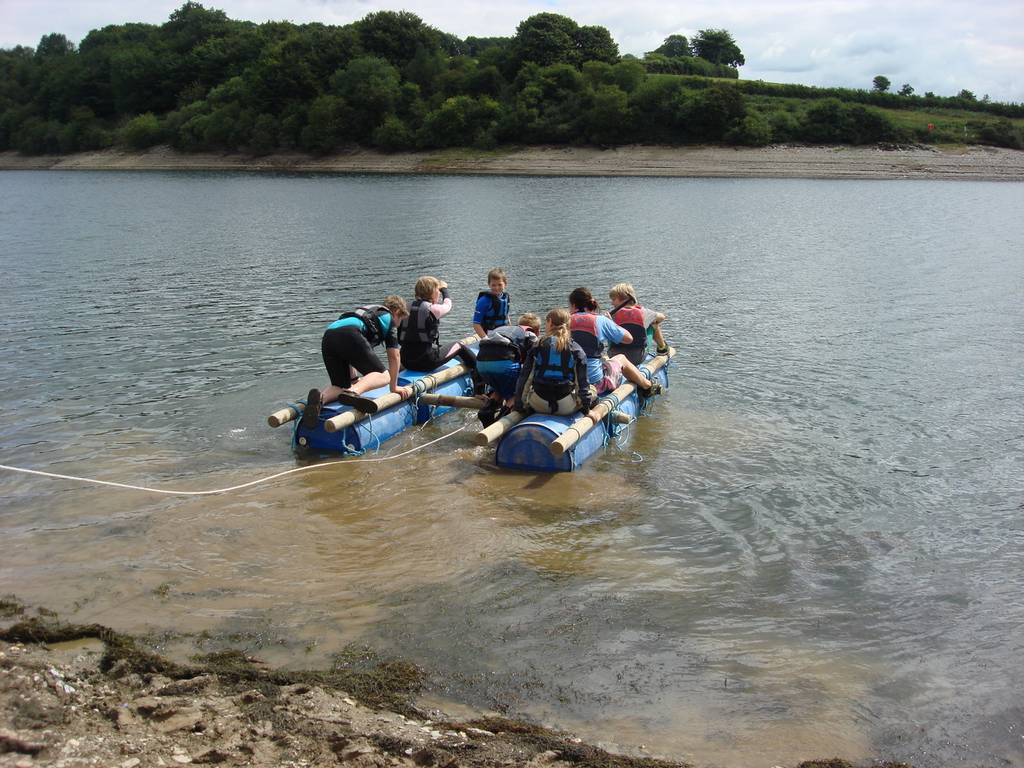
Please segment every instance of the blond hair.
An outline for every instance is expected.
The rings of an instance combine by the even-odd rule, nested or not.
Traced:
[[[535,313],[524,313],[517,319],[517,325],[528,327],[536,333],[539,334],[540,330],[540,319]]]
[[[488,283],[494,280],[499,279],[507,284],[507,276],[504,270],[501,267],[492,269],[488,272],[487,279]]]
[[[616,301],[616,299],[621,299],[636,304],[638,301],[635,290],[632,284],[623,282],[615,285],[609,290],[609,296],[612,301]]]
[[[403,318],[408,316],[408,307],[403,297],[396,295],[388,295],[383,301],[383,306],[396,318]]]
[[[570,324],[570,314],[566,309],[560,308],[552,309],[547,315],[546,320],[551,327],[551,331],[549,337],[555,339],[555,348],[559,351],[564,351],[568,349],[571,343]]]
[[[435,294],[439,289],[441,281],[433,276],[422,276],[417,281],[415,285],[414,292],[417,299],[432,301]]]

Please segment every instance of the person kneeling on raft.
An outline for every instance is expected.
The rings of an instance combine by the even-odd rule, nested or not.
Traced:
[[[435,370],[456,356],[475,376],[476,358],[471,349],[460,343],[455,343],[442,353],[439,337],[440,319],[451,311],[452,304],[446,283],[431,276],[423,276],[418,279],[414,287],[416,298],[409,307],[409,313],[400,330],[401,350],[401,362],[409,371],[426,372]]]
[[[336,400],[369,413],[376,413],[377,407],[374,401],[362,396],[366,392],[390,384],[390,391],[401,395],[403,399],[411,395],[411,388],[397,385],[400,366],[400,350],[397,333],[398,325],[408,314],[407,304],[400,296],[392,295],[385,298],[383,305],[366,305],[345,313],[328,326],[323,336],[321,346],[324,363],[332,383],[323,389],[310,389],[301,422],[302,428],[311,429],[318,425],[321,405]],[[387,372],[372,348],[382,343],[386,347],[388,361]],[[362,375],[353,383],[353,371]]]
[[[603,395],[617,388],[624,377],[637,386],[637,393],[644,398],[661,393],[661,385],[648,379],[621,353],[609,359],[603,353],[604,344],[629,344],[633,338],[631,334],[608,317],[597,314],[598,305],[588,288],[576,288],[569,296],[571,315],[570,327],[572,339],[584,350],[587,358],[588,383],[596,386],[598,395]]]
[[[517,382],[524,363],[529,353],[537,343],[540,331],[540,320],[535,314],[526,313],[519,317],[516,325],[504,325],[490,331],[480,340],[477,358],[477,370],[484,385],[490,388],[488,403],[478,412],[479,421],[486,427],[509,412],[513,406]]]
[[[515,396],[515,409],[524,413],[529,405],[536,412],[567,416],[579,410],[589,413],[596,400],[596,390],[587,384],[587,362],[585,353],[580,346],[570,338],[570,315],[564,308],[550,310],[546,318],[546,335],[527,356],[517,382]],[[599,420],[591,416],[595,423]]]

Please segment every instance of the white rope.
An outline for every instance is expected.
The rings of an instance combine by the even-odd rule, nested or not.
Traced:
[[[224,488],[198,491],[163,489],[49,472],[0,464],[0,469],[26,474],[125,489],[166,495],[189,496],[201,496],[223,494],[248,488],[286,476],[306,471],[321,469],[340,463],[381,462],[394,460],[406,456],[449,438],[471,426],[467,424],[436,439],[398,454],[380,457],[345,459],[295,468],[241,484]]]

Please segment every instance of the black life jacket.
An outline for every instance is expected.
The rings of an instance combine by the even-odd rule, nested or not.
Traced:
[[[381,318],[385,314],[391,314],[389,309],[381,305],[363,305],[352,311],[341,314],[338,320],[354,317],[362,321],[364,328],[364,334],[372,346],[382,343],[386,334]]]
[[[480,324],[485,331],[489,331],[508,324],[508,315],[510,304],[510,298],[508,294],[503,292],[501,295],[497,296],[489,291],[481,291],[478,295],[478,300],[486,296],[490,301],[490,307],[483,317]]]
[[[563,351],[557,350],[554,337],[547,337],[540,342],[536,349],[532,385],[533,391],[550,405],[553,412],[557,411],[558,402],[573,393],[577,387],[575,372],[575,359],[569,347]]]
[[[403,320],[400,330],[401,345],[432,345],[439,346],[439,320],[430,309],[431,302],[416,298],[410,305],[410,315]]]
[[[581,347],[588,358],[599,358],[602,354],[602,345],[598,330],[598,315],[588,312],[576,312],[571,315],[570,322],[571,338]]]
[[[486,337],[480,340],[477,361],[486,361],[507,360],[522,363],[530,340],[533,335],[520,326],[505,325],[490,331]]]
[[[632,337],[632,342],[628,344],[618,344],[612,345],[609,352],[610,357],[620,354],[625,355],[629,361],[637,365],[641,363],[645,355],[647,343],[647,332],[644,322],[644,312],[642,307],[636,304],[630,305],[621,305],[610,312],[612,319],[621,327],[630,333]]]

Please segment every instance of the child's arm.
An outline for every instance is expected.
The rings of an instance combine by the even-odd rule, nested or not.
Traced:
[[[442,301],[440,304],[431,303],[428,310],[438,319],[442,318],[452,310],[452,302],[450,298],[447,286],[445,284],[440,290]]]
[[[521,412],[527,410],[523,401],[523,395],[526,384],[533,370],[535,354],[531,353],[527,355],[519,375],[516,386],[514,409]]]
[[[388,369],[390,380],[390,392],[399,393],[405,398],[411,393],[409,387],[398,386],[398,376],[401,365],[400,348],[387,348]]]
[[[481,325],[489,307],[489,300],[484,296],[480,296],[477,300],[475,307],[473,319],[473,325],[474,331],[479,338],[486,338],[486,332]]]

